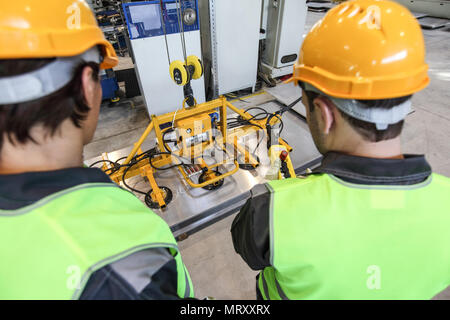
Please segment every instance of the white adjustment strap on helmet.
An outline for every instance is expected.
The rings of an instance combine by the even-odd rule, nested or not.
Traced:
[[[354,118],[371,123],[375,124],[377,130],[387,130],[388,125],[397,123],[402,120],[404,120],[411,110],[411,99],[408,100],[390,109],[382,108],[372,108],[364,107],[363,104],[353,99],[344,99],[332,97],[324,93],[308,83],[305,83],[305,89],[308,91],[312,91],[320,94],[330,99],[341,111]]]
[[[44,97],[61,89],[71,81],[74,75],[74,70],[81,62],[90,62],[101,63],[101,55],[99,50],[96,46],[79,55],[70,57],[63,57],[57,58],[52,62],[37,70],[27,73],[15,76],[7,77],[0,77],[0,105],[16,104],[34,100]]]

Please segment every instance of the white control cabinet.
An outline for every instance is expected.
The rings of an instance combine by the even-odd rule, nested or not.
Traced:
[[[199,0],[201,24],[203,56],[207,66],[206,70],[211,70],[211,74],[206,77],[207,86],[211,87],[213,91],[213,97],[223,94],[250,87],[254,89],[257,77],[259,37],[262,0]]]
[[[123,5],[131,42],[139,84],[148,110],[149,115],[159,115],[177,110],[182,107],[182,103],[184,99],[183,87],[175,84],[172,80],[169,73],[169,66],[164,33],[164,26],[167,37],[168,47],[171,61],[178,60],[184,61],[177,11],[177,5],[175,0],[163,0],[163,19],[161,15],[161,10],[159,2],[139,2],[127,3]],[[197,0],[181,0],[181,13],[189,12],[190,16],[196,18],[191,20],[186,25],[183,19],[183,24],[187,56],[194,55],[202,59],[201,50],[200,28],[199,24]],[[191,80],[192,89],[197,103],[205,103],[205,94],[204,79]]]
[[[307,11],[306,0],[265,0],[266,4],[263,9],[267,9],[267,19],[265,43],[265,49],[262,66],[263,71],[274,78],[292,73],[292,67],[297,59],[303,39]],[[262,21],[262,26],[265,26],[264,17]]]

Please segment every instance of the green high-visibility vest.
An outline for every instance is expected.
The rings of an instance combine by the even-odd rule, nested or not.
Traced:
[[[150,248],[168,248],[176,260],[178,275],[178,294],[181,298],[193,296],[192,283],[179,253],[176,242],[167,224],[158,216],[152,212],[133,195],[110,183],[87,183],[53,194],[29,206],[10,211],[0,210],[0,299],[78,299],[91,274],[104,266],[136,252]]]
[[[264,269],[259,278],[259,287],[264,299],[430,299],[450,285],[450,179],[434,174],[420,184],[405,186],[380,186],[352,184],[327,174],[317,174],[304,179],[295,178],[268,183],[271,192],[270,233],[270,252],[271,266]]]

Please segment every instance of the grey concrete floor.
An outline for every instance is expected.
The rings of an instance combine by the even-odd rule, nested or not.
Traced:
[[[430,85],[424,90],[414,96],[413,101],[414,112],[408,116],[402,136],[405,153],[425,154],[434,171],[450,177],[450,31],[446,30],[423,30],[427,49],[426,60],[430,68],[429,73],[431,80]],[[234,251],[229,230],[235,214],[202,230],[179,243],[183,259],[191,275],[194,284],[197,298],[211,296],[217,299],[255,299],[255,275]],[[136,141],[144,130],[149,121],[141,97],[136,97],[132,102],[126,101],[122,102],[113,108],[104,107],[101,113],[98,128],[92,143],[85,147],[85,160],[100,154],[105,151],[112,151],[129,146]],[[268,93],[248,99],[251,106],[273,99]],[[306,31],[324,14],[308,12]],[[439,296],[450,299],[450,289]],[[238,106],[250,106],[243,102],[237,100],[234,104]],[[298,97],[292,97],[293,101]]]

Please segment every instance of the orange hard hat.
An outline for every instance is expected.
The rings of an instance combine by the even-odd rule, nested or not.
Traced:
[[[395,2],[383,0],[354,0],[342,3],[333,8],[320,20],[315,24],[305,38],[301,48],[299,58],[294,67],[293,77],[286,82],[302,81],[312,85],[326,94],[337,98],[354,99],[386,99],[409,95],[419,91],[426,87],[429,82],[427,71],[428,67],[425,61],[425,47],[421,29],[417,21],[407,8]]]
[[[77,56],[96,45],[102,48],[103,61],[100,66],[103,69],[112,68],[118,64],[118,58],[112,45],[105,39],[102,31],[98,26],[96,19],[87,3],[83,0],[15,0],[2,2],[0,13],[0,51],[0,59],[11,59],[44,58]]]

